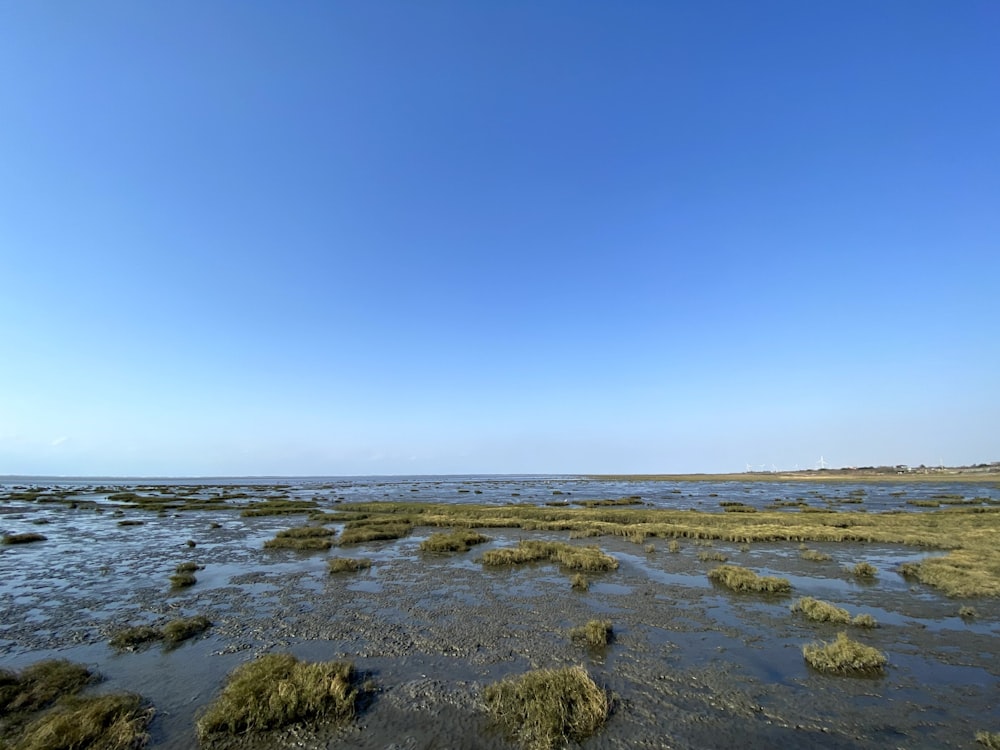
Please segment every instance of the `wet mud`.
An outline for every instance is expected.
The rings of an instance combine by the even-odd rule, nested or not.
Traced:
[[[51,655],[83,662],[106,676],[99,690],[139,692],[156,706],[149,747],[174,750],[197,746],[193,723],[233,668],[258,654],[283,650],[309,660],[348,659],[377,685],[355,722],[345,727],[298,728],[214,745],[244,748],[513,748],[491,725],[479,697],[485,684],[533,668],[582,664],[614,697],[613,714],[603,730],[583,744],[587,748],[942,748],[973,748],[975,731],[1000,729],[1000,603],[993,599],[955,600],[894,573],[899,564],[929,554],[908,546],[810,543],[831,560],[803,561],[797,543],[682,545],[673,553],[663,538],[637,545],[619,536],[569,541],[566,534],[505,529],[484,530],[493,540],[466,553],[422,554],[418,544],[435,530],[417,527],[409,537],[311,553],[262,548],[277,531],[305,522],[303,515],[244,518],[234,509],[158,513],[116,505],[98,491],[73,496],[77,506],[7,498],[0,505],[0,525],[6,534],[41,530],[47,541],[0,547],[0,666],[13,670]],[[799,488],[726,486],[647,487],[633,483],[470,480],[294,485],[283,490],[332,508],[352,500],[452,498],[465,502],[545,502],[583,497],[614,497],[640,492],[660,504],[699,507],[760,492],[760,503],[799,493]],[[550,539],[597,545],[620,561],[619,570],[588,575],[589,591],[572,590],[569,573],[550,563],[491,569],[475,562],[484,550],[515,544],[520,539]],[[890,657],[884,675],[866,678],[832,676],[812,671],[802,659],[801,646],[844,631]],[[201,614],[215,624],[206,634],[170,650],[157,645],[134,652],[116,652],[106,644],[116,629]],[[706,549],[763,574],[787,577],[793,586],[791,596],[739,594],[712,585],[705,574],[719,563],[698,558]],[[809,595],[879,620],[872,630],[813,622],[791,612],[791,603]],[[572,642],[567,631],[596,617],[612,620],[615,636],[610,646],[596,651]],[[848,500],[865,490],[867,503],[886,488],[813,486],[800,490]],[[370,559],[370,569],[329,576],[326,560],[339,555]],[[178,563],[200,564],[194,586],[171,590],[169,579]],[[862,559],[880,572],[871,583],[856,581],[848,569]],[[997,489],[976,487],[974,496],[997,499]],[[876,502],[903,504],[908,497],[887,495]],[[961,606],[975,607],[975,618],[959,617]]]

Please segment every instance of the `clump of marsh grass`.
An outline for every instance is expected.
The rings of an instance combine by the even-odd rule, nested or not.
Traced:
[[[344,572],[357,572],[371,567],[371,561],[367,559],[360,559],[337,557],[328,560],[328,570],[329,574],[334,574]]]
[[[847,624],[851,622],[851,617],[849,612],[828,602],[810,597],[803,597],[795,602],[791,608],[793,612],[801,613],[808,619],[820,622],[828,622],[840,624]]]
[[[192,573],[203,568],[204,567],[192,561],[187,561],[177,565],[175,569],[175,573]]]
[[[570,570],[595,571],[604,571],[617,569],[618,561],[595,546],[582,547],[560,542],[521,540],[516,547],[490,550],[484,553],[481,559],[482,564],[489,566],[509,566],[541,561],[555,562]]]
[[[834,641],[808,644],[803,647],[803,655],[808,664],[815,669],[824,672],[847,675],[857,675],[874,674],[882,672],[888,660],[886,655],[877,649],[849,639],[845,632],[840,632]]]
[[[644,546],[644,551],[648,554],[655,554],[656,548],[654,544],[649,543]]]
[[[0,668],[0,714],[14,714],[35,712],[47,707],[61,697],[77,693],[85,686],[98,680],[99,676],[83,665],[61,659],[52,659],[37,662],[25,668],[18,673]]]
[[[561,669],[539,669],[489,685],[484,692],[485,704],[496,722],[517,742],[526,750],[554,750],[570,741],[581,742],[599,730],[610,714],[610,702],[607,695],[579,665]]]
[[[152,642],[163,640],[163,632],[158,628],[147,625],[139,625],[125,628],[114,633],[109,641],[109,645],[116,649],[133,651]]]
[[[194,585],[197,581],[196,576],[190,572],[178,572],[172,575],[171,575],[169,579],[173,588],[184,588]]]
[[[264,548],[269,549],[322,550],[328,550],[332,545],[331,537],[336,534],[335,530],[320,526],[302,526],[287,529],[277,532],[276,536],[264,543]]]
[[[985,731],[977,731],[975,735],[975,741],[978,743],[983,745],[990,750],[1000,750],[1000,733],[989,732]]]
[[[801,559],[814,562],[819,562],[828,561],[832,559],[831,555],[817,550],[807,548],[801,550],[799,555]]]
[[[716,562],[725,562],[728,558],[726,555],[718,551],[700,550],[697,554],[698,559],[703,562],[715,561]]]
[[[345,546],[380,540],[389,540],[402,538],[408,535],[412,530],[412,524],[405,522],[388,523],[373,525],[348,526],[340,536],[340,545]]]
[[[869,628],[876,628],[878,625],[877,621],[870,613],[863,613],[855,616],[852,621],[851,624],[858,627]]]
[[[856,578],[864,580],[873,580],[877,575],[878,571],[874,566],[867,562],[859,562],[852,568],[852,573]]]
[[[197,722],[197,731],[203,739],[214,733],[240,734],[270,730],[294,724],[324,721],[343,723],[354,718],[359,692],[354,686],[354,668],[350,662],[332,662],[310,663],[300,661],[290,654],[269,654],[242,665],[232,672],[222,692]]]
[[[587,577],[582,574],[577,573],[570,578],[572,590],[585,591],[589,590],[589,581]]]
[[[608,645],[613,637],[613,626],[611,620],[602,620],[592,619],[582,626],[575,627],[570,630],[570,637],[574,642],[583,643],[592,648],[602,648]]]
[[[141,697],[134,694],[110,694],[92,697],[70,697],[63,700],[52,710],[41,715],[26,726],[13,750],[79,750],[83,748],[99,748],[103,750],[133,750],[144,746],[148,738],[145,730],[153,715],[153,709],[145,705]]]
[[[7,545],[11,545],[24,544],[48,540],[44,534],[27,532],[27,533],[4,534],[0,540],[0,544]]]
[[[974,619],[978,616],[978,612],[974,607],[970,606],[963,606],[959,608],[958,614],[961,618],[965,620]]]
[[[477,532],[464,530],[456,530],[449,532],[434,533],[420,544],[420,550],[426,552],[442,553],[449,552],[466,552],[473,546],[487,542],[490,538]]]
[[[309,513],[315,510],[317,506],[316,502],[311,500],[293,500],[285,498],[274,498],[250,504],[241,511],[242,517],[258,517]]]
[[[213,625],[207,617],[200,615],[190,617],[173,619],[164,626],[161,634],[167,644],[175,645],[194,637],[209,629]]]
[[[707,574],[710,580],[734,591],[743,592],[776,593],[788,593],[791,589],[790,583],[787,579],[770,576],[761,576],[748,569],[733,565],[722,565],[712,570]]]
[[[668,551],[672,553],[678,553],[681,548],[679,541],[676,539],[671,539],[668,545]]]

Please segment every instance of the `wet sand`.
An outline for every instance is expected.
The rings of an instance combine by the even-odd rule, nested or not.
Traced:
[[[78,507],[7,500],[0,507],[4,532],[41,531],[49,541],[1,548],[0,557],[0,663],[14,669],[52,655],[92,664],[108,678],[100,689],[138,691],[156,706],[150,748],[175,749],[194,747],[193,719],[219,691],[229,670],[260,652],[287,651],[311,660],[348,658],[379,687],[355,723],[342,729],[289,730],[253,741],[240,739],[219,747],[398,748],[512,748],[491,726],[479,700],[486,683],[533,668],[581,664],[614,695],[614,713],[603,731],[583,744],[588,748],[820,747],[824,748],[975,747],[974,731],[1000,729],[1000,603],[992,599],[952,600],[926,586],[908,583],[893,571],[900,563],[929,554],[910,546],[810,543],[833,558],[822,563],[802,560],[794,543],[755,543],[749,550],[716,541],[711,548],[736,564],[790,579],[794,593],[783,597],[737,594],[712,586],[705,573],[719,563],[697,558],[705,548],[686,541],[672,554],[665,539],[651,540],[653,552],[617,536],[571,541],[575,544],[596,544],[619,560],[619,570],[592,575],[589,592],[572,591],[567,573],[551,563],[490,570],[475,562],[484,550],[535,538],[568,541],[565,533],[484,529],[494,540],[467,553],[430,556],[417,547],[433,530],[419,527],[403,539],[314,553],[262,549],[275,532],[304,522],[305,516],[244,518],[232,509],[161,515],[129,508],[120,517],[85,506]],[[814,672],[801,657],[803,643],[831,639],[845,627],[812,622],[789,612],[793,600],[811,595],[878,619],[878,629],[847,628],[852,637],[887,652],[890,662],[883,677],[835,677]],[[168,651],[156,646],[136,653],[116,653],[105,644],[115,628],[204,613],[216,624],[205,636]],[[570,642],[567,630],[597,616],[614,622],[615,641],[597,652]],[[171,592],[167,579],[178,563],[190,560],[205,566],[193,587]],[[369,558],[373,567],[356,574],[327,575],[326,559],[333,554]],[[738,491],[721,484],[683,496],[686,503],[712,505]],[[483,494],[531,499],[533,490],[519,482],[493,480]],[[455,487],[412,483],[385,491],[438,498]],[[859,583],[844,570],[861,559],[874,563],[880,573],[873,583]],[[360,488],[307,489],[330,505]],[[961,605],[975,606],[979,617],[966,621],[956,615]],[[620,486],[609,483],[605,497],[619,497]],[[565,483],[565,492],[580,495],[580,484]],[[384,491],[370,483],[362,490],[372,496]],[[142,526],[119,526],[126,519],[142,520]],[[552,500],[550,484],[536,498]]]

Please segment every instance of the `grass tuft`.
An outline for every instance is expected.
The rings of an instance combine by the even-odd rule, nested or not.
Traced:
[[[98,748],[102,750],[135,750],[144,746],[149,738],[145,730],[153,715],[153,709],[144,705],[142,697],[132,694],[110,694],[93,697],[72,697],[64,699],[52,710],[42,715],[27,725],[13,749],[18,750],[79,750],[83,748]]]
[[[129,627],[116,632],[109,640],[109,645],[116,649],[133,651],[152,642],[163,640],[163,632],[157,628],[146,625]]]
[[[75,694],[88,684],[96,681],[100,678],[85,666],[65,660],[55,659],[39,661],[25,668],[19,674],[6,670],[0,670],[0,712],[7,714],[38,711],[53,703],[60,697]]]
[[[856,578],[868,580],[874,579],[877,575],[877,570],[874,566],[867,562],[858,562],[853,568],[852,573]]]
[[[198,734],[203,738],[217,732],[237,734],[270,730],[290,725],[324,720],[341,723],[351,720],[355,715],[358,690],[353,686],[354,668],[349,662],[306,663],[289,654],[269,654],[242,665],[232,672],[221,694],[209,707],[197,723]]]
[[[870,613],[863,613],[855,616],[852,621],[851,624],[858,627],[869,628],[874,628],[878,627],[877,621]]]
[[[481,559],[482,564],[489,566],[509,566],[541,561],[556,562],[570,570],[593,571],[604,571],[618,569],[618,560],[604,553],[596,546],[581,547],[561,542],[531,541],[521,540],[516,547],[485,551]]]
[[[4,534],[0,540],[3,545],[10,545],[23,544],[44,541],[48,538],[41,533],[27,533]]]
[[[712,561],[717,562],[724,562],[728,560],[728,557],[723,553],[713,550],[700,550],[697,554],[698,559],[703,562],[708,562]]]
[[[178,618],[169,622],[163,627],[162,634],[163,639],[169,644],[178,644],[203,632],[212,626],[211,622],[206,616],[199,615],[186,618]]]
[[[194,585],[197,581],[196,576],[189,572],[179,572],[171,575],[169,579],[173,588],[182,588]]]
[[[340,536],[340,545],[345,546],[380,540],[391,540],[406,537],[412,530],[412,524],[404,522],[398,523],[389,523],[373,525],[365,525],[346,528]]]
[[[748,569],[733,565],[722,565],[712,570],[707,574],[710,580],[734,591],[743,592],[778,593],[788,593],[791,589],[790,583],[787,579],[768,576],[761,576]]]
[[[469,550],[472,546],[490,541],[490,538],[477,532],[462,530],[449,532],[434,533],[420,544],[420,550],[426,552],[442,553],[449,552],[464,552]]]
[[[328,570],[329,574],[334,574],[344,572],[357,572],[371,567],[371,561],[367,559],[357,559],[351,558],[335,557],[328,560]]]
[[[877,649],[852,640],[842,631],[834,641],[808,644],[803,647],[803,655],[808,664],[815,669],[824,672],[847,675],[858,675],[881,673],[888,660],[885,654]]]
[[[585,591],[589,590],[589,581],[587,577],[582,574],[578,573],[571,576],[571,589],[579,591]]]
[[[800,551],[800,558],[808,561],[819,562],[828,561],[832,559],[831,555],[812,549],[805,549]]]
[[[976,742],[983,745],[990,750],[1000,750],[1000,733],[989,732],[985,731],[977,731],[975,737]]]
[[[588,621],[585,625],[572,628],[570,631],[570,638],[575,642],[581,642],[592,648],[602,648],[608,645],[613,637],[613,628],[611,620],[599,620],[596,619]]]
[[[793,612],[800,612],[808,619],[820,622],[828,622],[840,624],[847,624],[851,622],[851,617],[848,611],[825,601],[816,599],[812,597],[805,597],[796,601],[791,608]]]
[[[287,529],[277,532],[276,536],[264,543],[264,548],[269,549],[322,550],[328,550],[332,545],[331,537],[335,535],[337,531],[321,526],[302,526]]]
[[[507,678],[488,686],[484,692],[485,702],[495,721],[517,742],[526,750],[554,750],[570,741],[581,742],[596,732],[605,722],[610,712],[610,703],[607,695],[579,665],[561,669],[544,669],[534,670],[518,677]]]

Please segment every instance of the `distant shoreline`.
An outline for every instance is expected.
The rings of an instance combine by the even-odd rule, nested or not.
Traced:
[[[711,482],[786,482],[795,481],[828,482],[856,482],[871,483],[876,482],[899,483],[1000,483],[1000,467],[991,466],[987,469],[973,468],[915,469],[911,471],[902,471],[830,469],[777,472],[750,472],[710,474],[591,474],[588,478],[604,480],[636,481]]]

